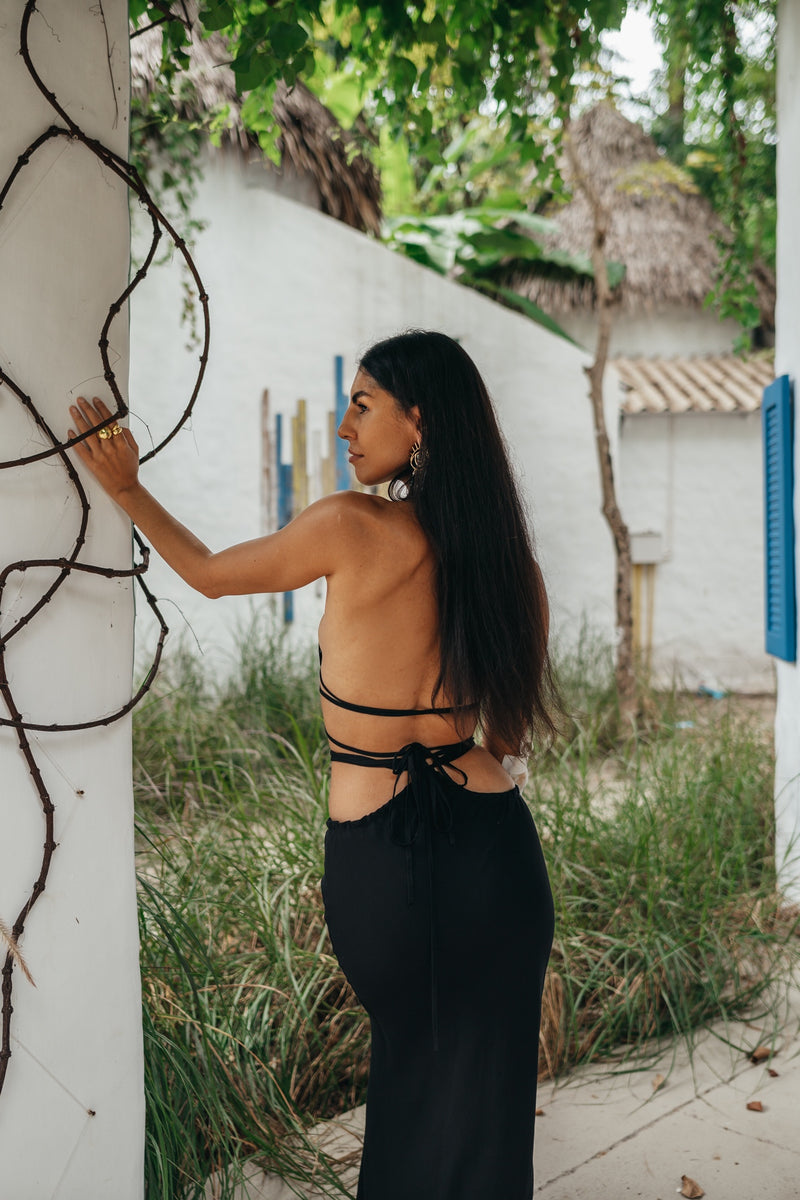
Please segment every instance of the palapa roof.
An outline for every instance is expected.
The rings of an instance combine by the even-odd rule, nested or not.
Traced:
[[[281,131],[279,143],[283,165],[288,163],[301,176],[311,176],[320,194],[320,210],[359,230],[379,234],[381,221],[381,194],[379,177],[373,165],[360,153],[349,158],[353,142],[333,115],[299,80],[291,89],[279,82],[272,110]],[[223,35],[215,32],[201,38],[193,18],[188,68],[177,76],[173,91],[176,109],[183,118],[194,119],[228,108],[222,143],[250,155],[259,153],[256,140],[247,133],[241,117],[242,98],[237,94],[234,74],[230,66],[231,54]],[[133,95],[146,96],[156,88],[161,59],[161,29],[157,27],[137,35],[131,39],[131,84]],[[196,17],[196,0],[187,6],[190,18]]]
[[[704,196],[688,189],[689,179],[665,159],[650,136],[618,112],[610,102],[603,102],[580,116],[572,125],[572,136],[579,163],[611,214],[605,257],[626,264],[626,275],[616,292],[623,311],[652,311],[670,305],[699,309],[714,285],[718,259],[715,235],[725,237],[726,230]],[[593,280],[544,263],[512,273],[509,283],[513,289],[554,315],[593,308],[596,300]],[[574,253],[590,253],[593,236],[593,217],[587,196],[575,185],[570,202],[547,213],[561,229],[547,244]],[[762,264],[755,273],[763,325],[774,327],[775,278],[772,272]]]
[[[668,358],[619,356],[611,360],[620,377],[625,394],[621,412],[630,415],[645,413],[724,412],[752,413],[760,408],[763,390],[774,378],[773,355],[761,353],[749,358],[738,357],[732,354]]]

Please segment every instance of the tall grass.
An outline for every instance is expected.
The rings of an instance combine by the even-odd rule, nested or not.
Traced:
[[[134,743],[140,867],[140,916],[144,991],[147,1100],[146,1196],[174,1200],[203,1195],[204,1181],[215,1171],[220,1196],[228,1195],[237,1179],[237,1166],[257,1155],[290,1181],[314,1178],[327,1195],[345,1195],[336,1170],[305,1137],[310,1118],[332,1116],[362,1100],[368,1060],[368,1025],[332,954],[324,925],[319,887],[327,796],[324,741],[310,662],[263,636],[253,636],[243,648],[241,672],[218,691],[199,678],[194,659],[181,655],[137,718]]]
[[[617,766],[617,789],[609,794],[584,773],[548,773],[535,779],[529,795],[545,845],[558,916],[546,996],[542,1048],[547,1070],[554,1074],[570,1065],[675,1032],[686,1033],[710,1020],[750,1014],[785,968],[796,917],[783,908],[774,888],[771,758],[757,730],[721,711],[708,731],[664,730],[649,743],[637,739]]]
[[[319,888],[327,797],[326,747],[317,704],[314,656],[293,654],[256,627],[242,647],[240,671],[222,687],[211,686],[190,656],[178,655],[134,723],[147,1091],[147,1197],[161,1200],[199,1197],[212,1176],[220,1198],[231,1194],[240,1167],[254,1158],[299,1188],[311,1178],[326,1196],[349,1195],[339,1178],[341,1164],[321,1154],[308,1134],[310,1124],[355,1106],[365,1098],[369,1046],[367,1020],[339,969],[326,934]],[[564,739],[534,765],[528,796],[546,853],[556,903],[557,931],[547,983],[542,1028],[541,1073],[556,1074],[579,1062],[639,1050],[654,1036],[685,1034],[714,1018],[751,1013],[776,980],[784,978],[798,942],[774,889],[771,748],[763,730],[737,717],[724,703],[702,705],[677,696],[650,698],[647,721],[637,733],[619,742],[608,655],[590,644],[560,672],[571,721]]]

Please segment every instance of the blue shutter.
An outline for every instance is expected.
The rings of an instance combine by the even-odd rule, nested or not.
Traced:
[[[349,403],[349,395],[343,388],[343,356],[335,355],[335,408],[337,430],[343,419]],[[336,490],[347,490],[350,486],[350,477],[348,459],[348,447],[346,442],[341,439],[336,438]]]
[[[767,652],[790,662],[796,661],[795,537],[793,515],[793,440],[792,395],[789,377],[783,374],[764,390],[762,409],[764,468],[765,558],[765,644]]]

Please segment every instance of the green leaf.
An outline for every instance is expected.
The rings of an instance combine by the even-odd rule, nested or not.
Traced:
[[[276,125],[272,110],[274,93],[274,85],[254,89],[244,100],[241,107],[241,118],[246,128],[259,135],[272,129]]]
[[[366,32],[366,25],[362,20],[354,24],[350,29],[350,44],[353,49],[358,51],[362,46]]]
[[[435,270],[441,274],[447,274],[455,264],[455,255],[452,249],[426,234],[423,230],[416,230],[408,234],[401,234],[390,241],[392,248],[399,250],[419,263]]]
[[[258,52],[237,57],[231,64],[236,78],[237,89],[241,92],[249,91],[266,83],[272,79],[276,65],[272,57],[262,52]]]
[[[340,75],[331,81],[320,94],[320,98],[330,110],[345,129],[350,129],[363,108],[362,87],[360,80],[352,75]]]
[[[405,97],[410,94],[417,80],[417,66],[409,59],[402,56],[395,56],[390,61],[390,73],[389,82],[398,97]]]
[[[526,297],[521,296],[509,288],[493,284],[482,279],[477,289],[506,300],[509,305],[545,328],[563,338],[574,345],[579,345],[552,317]]]
[[[471,243],[483,266],[487,266],[500,263],[507,258],[537,259],[541,257],[541,247],[527,236],[507,228],[502,230],[486,230],[474,235],[471,239]]]
[[[300,25],[282,21],[278,21],[269,31],[269,39],[275,54],[281,59],[288,59],[305,45],[308,39],[308,35],[305,29]]]
[[[429,108],[423,108],[418,115],[417,120],[417,124],[422,136],[426,141],[431,138],[433,123],[433,114]]]
[[[455,137],[445,149],[442,154],[443,160],[447,163],[453,163],[461,159],[466,151],[479,133],[479,128],[476,123],[471,123],[459,135]]]
[[[280,166],[281,160],[281,151],[277,144],[280,136],[280,129],[277,123],[273,122],[272,126],[259,132],[258,138],[260,147],[265,156],[277,166]]]
[[[500,207],[494,206],[484,206],[482,210],[489,217],[496,220],[511,217],[516,225],[530,232],[544,237],[556,234],[559,230],[558,225],[550,219],[521,210],[510,212]]]
[[[429,22],[423,22],[418,28],[419,41],[424,44],[432,44],[444,48],[447,44],[447,33],[445,24],[440,12],[435,12]]]
[[[552,248],[543,255],[545,260],[573,271],[577,274],[593,278],[594,272],[591,257],[583,252],[571,252],[558,248]]]
[[[218,2],[208,3],[200,14],[200,19],[203,29],[210,32],[217,31],[232,25],[234,17],[231,5],[223,0],[218,0]]]
[[[408,147],[405,138],[391,138],[384,125],[380,130],[379,145],[373,152],[373,158],[379,170],[383,197],[383,211],[388,216],[399,211],[406,212],[414,204],[416,191],[412,168],[409,159]]]
[[[612,260],[607,260],[606,265],[609,285],[611,289],[616,288],[623,280],[625,276],[627,268],[625,264],[621,262]]]

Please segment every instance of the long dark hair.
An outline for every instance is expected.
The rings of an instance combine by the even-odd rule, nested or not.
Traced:
[[[451,704],[476,706],[483,730],[513,752],[528,752],[534,739],[555,732],[550,710],[555,694],[547,649],[547,601],[541,575],[534,559],[532,537],[487,389],[472,359],[456,341],[439,332],[414,330],[377,342],[361,358],[360,367],[406,411],[417,405],[421,415],[422,466],[402,481],[435,554],[440,644],[440,669],[432,700],[443,692]]]

